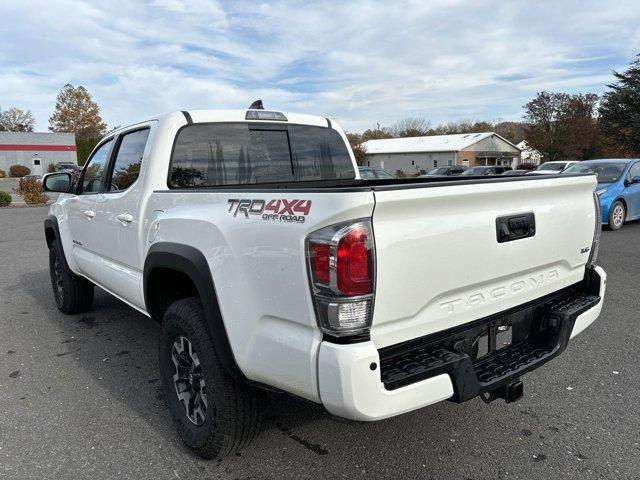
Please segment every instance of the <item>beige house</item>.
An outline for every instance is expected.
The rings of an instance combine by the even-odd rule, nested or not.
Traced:
[[[366,150],[365,159],[365,165],[382,168],[393,173],[400,171],[405,174],[423,174],[438,166],[455,165],[475,166],[484,165],[506,165],[514,167],[520,162],[521,150],[515,145],[494,132],[414,137],[372,140],[362,143]]]

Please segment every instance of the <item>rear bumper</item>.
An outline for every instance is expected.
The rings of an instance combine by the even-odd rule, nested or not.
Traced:
[[[564,351],[570,339],[589,326],[600,314],[606,286],[606,273],[599,267],[595,267],[587,273],[584,282],[508,312],[504,312],[461,327],[378,350],[371,341],[345,345],[323,342],[320,347],[318,372],[321,401],[329,412],[343,417],[364,421],[374,421],[397,415],[448,399],[459,402],[465,401],[480,394],[493,392],[550,360]],[[495,330],[500,325],[511,324],[513,338],[511,346],[492,352],[474,361],[468,353],[471,345],[481,332]]]

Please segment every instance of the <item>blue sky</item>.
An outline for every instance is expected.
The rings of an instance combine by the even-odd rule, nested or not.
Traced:
[[[267,108],[316,114],[337,119],[347,131],[361,131],[378,123],[387,126],[404,117],[424,117],[434,124],[457,120],[520,120],[523,106],[539,90],[601,93],[612,79],[612,69],[621,69],[640,52],[640,2],[603,1],[528,2],[435,0],[402,2],[286,2],[179,0],[85,2],[70,0],[42,1],[25,0],[0,3],[0,28],[4,40],[0,53],[0,108],[18,107],[31,110],[41,131],[46,130],[57,92],[67,83],[86,86],[100,105],[104,120],[111,126],[129,123],[165,111],[199,108],[245,108],[256,98],[262,98]]]

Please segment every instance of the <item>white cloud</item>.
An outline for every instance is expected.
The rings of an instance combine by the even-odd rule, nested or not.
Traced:
[[[336,118],[349,130],[360,130],[378,123],[389,124],[405,116],[425,116],[434,123],[459,119],[518,119],[523,105],[539,90],[601,92],[611,79],[611,69],[621,69],[640,49],[640,4],[619,1],[547,2],[473,2],[469,1],[397,2],[281,2],[275,3],[161,0],[138,3],[123,1],[94,4],[71,0],[4,2],[0,7],[0,25],[5,43],[0,51],[0,106],[29,108],[36,115],[39,130],[45,130],[59,89],[67,82],[85,85],[100,104],[105,119],[110,125],[125,124],[155,113],[186,108],[242,108],[261,96],[268,107],[319,114]]]

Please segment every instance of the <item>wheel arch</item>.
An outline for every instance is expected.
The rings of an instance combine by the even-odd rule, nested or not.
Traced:
[[[222,316],[215,287],[208,263],[203,253],[194,247],[183,244],[168,242],[157,242],[149,250],[144,264],[143,277],[143,290],[146,309],[153,319],[160,323],[162,315],[168,306],[166,292],[172,292],[177,282],[180,286],[180,291],[173,301],[195,293],[200,298],[205,312],[207,325],[210,334],[220,361],[223,366],[233,378],[243,381],[247,380],[236,361],[231,347]]]
[[[628,211],[628,206],[626,200],[624,199],[625,198],[621,196],[617,198],[611,203],[611,205],[615,204],[615,202],[619,201],[624,205],[625,209],[625,213],[629,212]]]
[[[626,201],[623,196],[619,196],[611,202],[609,209],[609,217],[611,214],[613,205],[617,202],[619,202],[623,204],[625,211],[625,219],[626,221],[626,216],[628,213],[628,206]],[[606,219],[609,220],[609,219],[610,218]]]
[[[47,245],[50,248],[52,244],[55,239],[60,239],[60,235],[59,230],[57,218],[52,215],[50,215],[45,218],[44,222],[44,226],[45,238]],[[62,249],[62,246],[60,241],[60,245]]]

